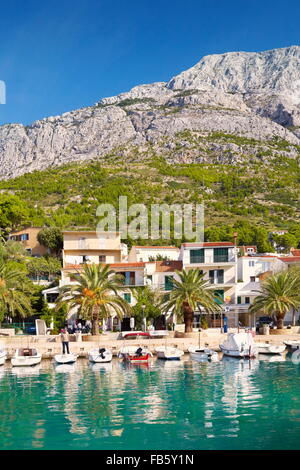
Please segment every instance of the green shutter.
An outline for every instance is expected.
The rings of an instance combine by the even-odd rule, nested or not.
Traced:
[[[172,290],[173,288],[173,276],[165,276],[165,290],[168,291]]]
[[[228,248],[215,248],[214,251],[214,261],[215,263],[222,262],[228,262]]]
[[[195,250],[190,250],[190,263],[204,263],[204,249],[197,249]]]
[[[238,296],[237,299],[237,304],[241,304],[241,296]]]

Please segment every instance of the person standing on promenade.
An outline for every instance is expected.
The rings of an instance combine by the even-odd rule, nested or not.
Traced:
[[[60,332],[61,338],[61,340],[63,349],[63,353],[64,355],[66,350],[67,354],[70,354],[69,349],[69,335],[66,329],[61,329],[61,334]]]

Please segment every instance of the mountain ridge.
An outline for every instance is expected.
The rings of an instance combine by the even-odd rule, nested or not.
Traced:
[[[124,93],[98,101],[95,105],[36,121],[29,126],[18,124],[7,124],[0,127],[0,179],[12,178],[25,173],[74,162],[81,162],[98,158],[105,160],[112,154],[139,160],[157,155],[165,158],[170,163],[233,162],[249,158],[270,160],[279,153],[294,159],[299,155],[300,137],[300,45],[256,53],[246,52],[234,52],[204,56],[197,64],[172,78],[167,82],[139,85]],[[191,133],[193,138],[186,139],[182,137],[185,131]],[[239,137],[231,142],[227,135]],[[281,142],[280,148],[276,147],[276,143]],[[212,135],[216,137],[213,142]]]

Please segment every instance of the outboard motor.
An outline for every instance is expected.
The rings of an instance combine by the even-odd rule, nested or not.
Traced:
[[[140,346],[136,351],[136,355],[140,357],[141,355],[142,357],[142,352],[143,350]]]
[[[105,358],[104,353],[106,350],[105,348],[100,348],[99,350],[99,354],[102,359],[104,359]]]

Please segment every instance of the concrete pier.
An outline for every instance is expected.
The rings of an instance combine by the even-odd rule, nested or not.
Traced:
[[[89,350],[94,348],[105,347],[110,348],[115,356],[116,356],[120,348],[126,345],[131,346],[147,346],[150,351],[155,354],[155,347],[167,345],[177,347],[187,353],[189,345],[198,345],[199,341],[199,334],[196,332],[189,335],[192,337],[175,337],[174,332],[170,332],[170,336],[162,339],[144,339],[140,338],[127,340],[119,339],[120,333],[109,333],[98,336],[100,337],[87,336],[83,336],[82,341],[76,341],[75,336],[71,336],[71,340],[69,344],[70,352],[77,354],[80,357],[87,357]],[[0,336],[0,341],[8,353],[9,358],[13,356],[17,348],[36,348],[42,355],[43,359],[52,359],[54,355],[62,352],[62,344],[59,336],[45,335],[47,336],[25,336],[18,335],[14,336]],[[223,334],[215,330],[207,330],[202,332],[200,336],[201,342],[201,346],[206,346],[219,351],[219,344],[226,340],[227,334]],[[287,334],[281,335],[255,335],[255,342],[264,342],[268,341],[272,344],[279,344],[287,340],[300,340],[300,333],[289,333],[287,329]]]

